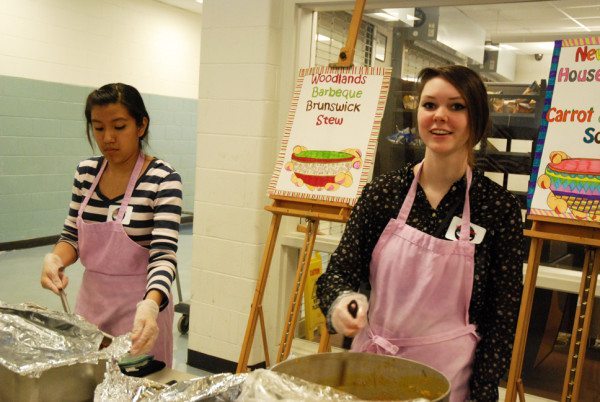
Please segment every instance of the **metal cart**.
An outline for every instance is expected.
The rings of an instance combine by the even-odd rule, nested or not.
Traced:
[[[189,325],[190,307],[189,303],[184,302],[183,299],[179,275],[177,271],[176,278],[176,283],[178,299],[178,303],[174,307],[174,312],[182,314],[177,324],[177,328],[181,334],[187,334],[189,329]],[[193,212],[182,211],[182,215],[181,223],[184,224],[193,222]]]
[[[178,298],[178,303],[174,307],[174,312],[182,314],[177,324],[177,328],[181,334],[187,334],[189,329],[189,321],[190,307],[189,303],[183,302],[183,300],[180,282],[179,275],[176,275],[176,283]]]

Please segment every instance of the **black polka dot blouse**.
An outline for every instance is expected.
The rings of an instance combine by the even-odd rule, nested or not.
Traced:
[[[475,247],[475,269],[472,296],[469,310],[470,322],[476,325],[481,340],[477,346],[471,380],[471,399],[479,401],[494,401],[498,399],[498,383],[509,367],[522,290],[522,270],[525,253],[525,245],[520,205],[516,197],[486,177],[480,169],[474,168],[470,193],[471,222],[487,230],[483,241]],[[322,310],[326,315],[333,301],[344,291],[354,291],[368,286],[369,268],[372,252],[384,228],[391,218],[396,218],[414,177],[411,164],[393,172],[378,177],[365,186],[361,196],[354,207],[339,245],[331,258],[327,270],[319,279],[317,285],[317,296]],[[462,216],[466,183],[466,176],[452,185],[435,210],[431,207],[422,188],[418,185],[415,201],[408,218],[408,224],[426,233],[443,239],[453,216]]]

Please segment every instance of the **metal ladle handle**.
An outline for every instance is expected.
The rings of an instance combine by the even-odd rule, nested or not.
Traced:
[[[64,310],[67,314],[71,314],[71,311],[69,306],[67,297],[65,292],[63,288],[62,290],[61,288],[59,296],[60,295],[62,305]]]

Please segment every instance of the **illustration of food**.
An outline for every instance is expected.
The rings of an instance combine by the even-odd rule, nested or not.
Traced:
[[[292,172],[291,179],[292,183],[299,187],[304,185],[311,191],[324,189],[328,191],[334,191],[342,187],[350,187],[353,181],[351,169],[360,169],[362,165],[362,155],[359,149],[351,148],[339,151],[319,150],[309,150],[305,147],[301,146],[295,146],[292,151],[291,160],[284,165],[285,169]]]
[[[548,207],[558,214],[563,214],[569,209],[575,218],[582,220],[600,221],[600,159],[582,158],[571,158],[565,153],[561,151],[555,151],[550,154],[550,163],[546,165],[545,173],[539,177],[537,183],[541,188],[550,190],[547,200]]]

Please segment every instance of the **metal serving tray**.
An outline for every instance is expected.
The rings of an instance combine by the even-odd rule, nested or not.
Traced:
[[[93,401],[95,387],[103,381],[106,361],[99,361],[98,364],[82,363],[52,368],[43,372],[39,379],[15,373],[0,364],[0,401],[25,402],[60,402]]]

